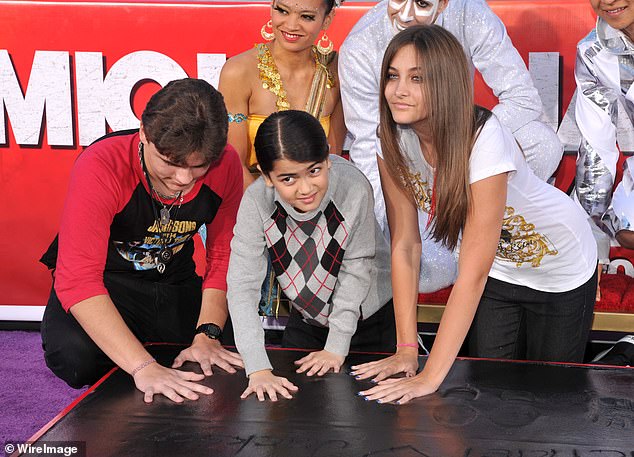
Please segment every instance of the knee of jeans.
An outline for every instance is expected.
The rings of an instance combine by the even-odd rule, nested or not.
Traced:
[[[97,355],[95,351],[87,346],[65,344],[52,348],[50,344],[46,344],[44,356],[46,364],[55,375],[67,383],[70,387],[78,389],[84,386],[94,383],[100,376],[96,371],[96,366],[95,362]]]

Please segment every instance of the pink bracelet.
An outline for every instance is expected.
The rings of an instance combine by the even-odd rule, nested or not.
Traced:
[[[397,348],[402,347],[407,347],[418,348],[418,344],[416,343],[403,343],[401,344],[397,344],[396,346]]]
[[[156,363],[156,361],[153,357],[152,359],[147,360],[132,370],[131,375],[133,377],[140,371],[146,367],[153,363]]]

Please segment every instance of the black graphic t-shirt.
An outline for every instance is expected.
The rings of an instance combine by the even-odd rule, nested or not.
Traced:
[[[68,193],[61,220],[55,287],[63,307],[68,310],[75,303],[107,292],[103,283],[103,272],[127,272],[165,283],[177,283],[195,274],[193,235],[205,224],[207,232],[207,266],[202,288],[226,289],[226,276],[233,228],[242,193],[242,178],[240,162],[236,152],[230,145],[226,147],[224,154],[180,201],[156,201],[151,198],[138,156],[138,132],[106,137],[87,148],[79,157],[72,170]],[[174,254],[163,275],[157,272],[157,254],[163,247],[170,247]],[[170,207],[170,222],[166,225],[160,224],[155,216],[163,206]]]

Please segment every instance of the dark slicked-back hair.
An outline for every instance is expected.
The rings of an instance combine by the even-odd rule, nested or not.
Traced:
[[[195,152],[200,153],[208,164],[212,164],[219,160],[227,142],[228,120],[226,109],[222,95],[208,83],[199,79],[187,78],[170,82],[151,97],[142,115],[143,127],[148,141],[154,144],[158,151],[176,164],[184,164],[188,156]]]
[[[335,5],[336,5],[335,0],[324,0],[324,3],[326,7],[326,12],[325,10],[326,15],[330,13]]]
[[[273,169],[275,160],[286,159],[301,163],[322,162],[328,158],[329,150],[327,139],[324,131],[318,120],[307,112],[295,110],[287,110],[274,113],[265,119],[259,128],[254,143],[258,163],[262,172],[268,175]]]

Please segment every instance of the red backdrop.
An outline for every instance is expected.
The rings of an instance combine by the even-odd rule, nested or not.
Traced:
[[[0,136],[0,194],[2,198],[0,212],[0,305],[43,306],[50,287],[50,274],[37,261],[56,233],[70,169],[77,154],[81,151],[77,113],[77,53],[98,52],[103,54],[103,78],[120,59],[138,51],[154,51],[172,59],[190,76],[198,77],[198,54],[223,53],[230,57],[261,41],[260,28],[269,18],[269,4],[171,3],[89,3],[33,1],[19,2],[0,0],[0,56],[8,54],[12,68],[2,68],[5,83],[13,71],[23,95],[32,90],[29,86],[36,51],[62,51],[68,53],[74,146],[49,145],[46,117],[55,113],[47,111],[41,123],[41,137],[38,145],[25,145],[16,140],[12,116],[4,109],[5,141]],[[573,69],[576,43],[593,27],[595,19],[587,0],[547,1],[491,0],[490,5],[506,24],[510,36],[527,63],[529,52],[559,52],[561,56],[562,112],[566,109],[574,89]],[[341,44],[350,29],[371,4],[353,3],[340,7],[328,34],[337,46]],[[160,87],[157,83],[144,81],[136,85],[128,97],[137,116],[150,95]],[[492,106],[496,101],[478,79],[476,88],[480,103]],[[564,184],[571,180],[571,162],[569,158],[562,175]],[[0,306],[0,319],[12,318],[8,306]],[[0,86],[0,97],[9,92]]]

